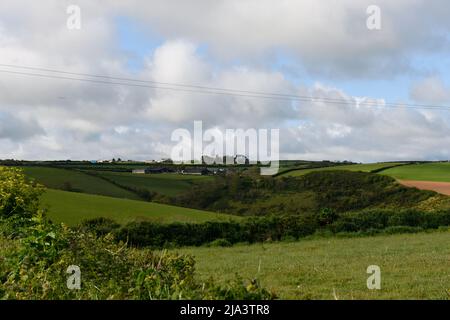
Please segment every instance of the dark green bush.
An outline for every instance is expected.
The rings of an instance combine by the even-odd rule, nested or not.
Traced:
[[[338,216],[332,209],[328,208],[323,208],[317,215],[317,219],[320,225],[323,226],[328,225],[332,223],[337,220]]]
[[[213,241],[207,246],[214,247],[228,247],[232,246],[232,245],[228,240],[224,239],[217,239]]]
[[[113,220],[108,218],[100,217],[99,218],[95,218],[83,221],[80,226],[82,230],[87,232],[91,232],[99,236],[105,235],[114,231],[120,227],[120,224],[117,223]]]
[[[429,212],[414,210],[383,210],[377,209],[375,210],[368,210],[357,212],[345,213],[340,215],[339,219],[330,225],[330,229],[335,233],[342,232],[350,232],[365,231],[369,229],[375,229],[380,230],[395,226],[416,227],[424,229],[435,229],[441,226],[450,226],[450,210],[445,211]]]
[[[415,233],[423,231],[424,229],[420,227],[402,226],[392,226],[385,228],[383,231],[384,234],[391,234],[410,233]]]

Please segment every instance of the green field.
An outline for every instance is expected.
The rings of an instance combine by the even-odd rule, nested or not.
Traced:
[[[212,277],[224,283],[233,278],[236,272],[244,278],[258,278],[263,286],[275,291],[280,298],[291,299],[450,299],[450,231],[440,232],[358,238],[328,238],[288,243],[278,243],[247,245],[240,245],[228,248],[188,248],[180,251],[195,256],[197,263],[197,273],[202,280]],[[368,290],[366,284],[368,276],[366,270],[369,265],[378,265],[381,269],[381,290]]]
[[[124,223],[134,220],[147,220],[164,223],[177,222],[201,222],[213,220],[222,220],[237,219],[236,217],[204,211],[147,202],[93,195],[55,190],[48,189],[42,197],[42,204],[44,208],[48,208],[48,215],[50,219],[56,222],[63,222],[69,225],[76,225],[84,220],[99,217],[111,218],[120,223]]]
[[[46,167],[23,167],[24,172],[27,176],[32,178],[39,183],[51,189],[66,189],[70,184],[70,188],[79,192],[121,198],[135,199],[136,200],[140,198],[138,196],[131,192],[118,187],[106,181],[86,174],[79,171]]]
[[[150,191],[157,192],[169,196],[173,196],[188,190],[196,183],[200,183],[204,181],[210,181],[214,178],[210,176],[201,176],[183,175],[174,173],[156,174],[138,174],[104,171],[106,172],[98,172],[98,174],[121,185],[141,189],[146,189]]]
[[[333,166],[321,168],[307,169],[303,169],[291,171],[281,175],[282,176],[301,176],[311,172],[320,171],[339,170],[356,171],[369,172],[387,167],[403,164],[401,163],[371,163],[369,164],[359,164],[345,165]]]
[[[388,169],[382,172],[382,174],[391,176],[397,179],[404,180],[434,181],[441,182],[450,182],[450,163],[426,163],[424,164],[417,164],[397,167]]]
[[[121,186],[129,187],[135,189],[143,189],[169,196],[174,196],[190,189],[194,184],[206,181],[210,181],[215,178],[208,176],[198,176],[174,174],[154,174],[142,175],[125,172],[99,171],[84,171],[47,167],[23,167],[25,174],[48,188],[66,191],[71,191],[129,199],[140,200],[139,196],[130,191],[120,187]],[[89,173],[94,172],[98,177]],[[116,182],[117,185],[108,181]]]

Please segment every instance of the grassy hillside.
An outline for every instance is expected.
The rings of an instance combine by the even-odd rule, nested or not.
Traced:
[[[101,217],[111,218],[120,223],[124,223],[133,220],[147,220],[164,223],[173,222],[202,222],[211,220],[215,220],[235,218],[225,215],[204,211],[178,207],[147,202],[93,195],[55,190],[47,190],[42,198],[42,205],[49,209],[48,215],[54,222],[63,222],[69,225],[75,225],[86,219]]]
[[[183,192],[191,188],[193,184],[211,180],[214,178],[210,176],[192,176],[176,174],[156,174],[142,175],[129,173],[111,172],[104,171],[106,172],[98,172],[99,175],[122,185],[134,188],[144,189],[166,195],[173,196]]]
[[[138,196],[131,192],[118,187],[106,181],[83,173],[79,171],[47,167],[23,167],[24,173],[29,177],[33,178],[39,183],[49,188],[70,191],[75,191],[84,193],[108,196],[120,198],[139,199]]]
[[[318,170],[299,177],[288,176],[279,178],[258,178],[231,176],[219,179],[214,182],[196,186],[183,195],[177,197],[173,204],[211,211],[225,212],[242,215],[293,214],[299,214],[319,212],[323,209],[331,209],[335,212],[342,212],[373,208],[414,208],[433,196],[441,197],[430,191],[424,191],[405,187],[397,183],[393,178],[373,173],[338,170]],[[440,202],[427,203],[435,209]]]
[[[233,278],[237,271],[245,278],[257,277],[263,286],[275,290],[281,298],[292,299],[450,299],[450,276],[449,269],[450,245],[449,247],[450,231],[442,232],[360,238],[307,240],[290,243],[279,243],[237,246],[229,248],[189,248],[180,251],[194,255],[197,262],[197,273],[203,280],[212,276],[224,283]],[[381,290],[368,290],[366,284],[368,276],[366,270],[369,265],[378,265],[381,269]]]
[[[397,179],[404,180],[434,181],[443,182],[450,182],[450,163],[427,163],[423,164],[417,164],[392,168],[385,170],[380,174],[388,175]]]
[[[361,164],[343,165],[327,167],[323,168],[307,169],[296,170],[288,172],[281,176],[301,176],[311,172],[321,171],[338,170],[354,171],[369,172],[380,169],[397,165],[401,164],[403,163],[373,163],[369,164]]]

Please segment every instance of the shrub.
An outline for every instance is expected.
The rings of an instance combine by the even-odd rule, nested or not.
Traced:
[[[224,239],[217,239],[213,241],[208,245],[211,247],[229,247],[233,245],[228,241],[229,240]]]
[[[120,227],[120,224],[116,223],[114,220],[107,218],[101,217],[97,217],[99,218],[95,218],[83,221],[80,226],[84,231],[91,232],[99,236],[105,235],[112,232]]]
[[[334,222],[338,217],[338,216],[332,209],[328,208],[323,208],[319,213],[317,216],[317,219],[320,225],[323,226],[328,225]]]
[[[39,204],[39,198],[43,192],[43,188],[27,180],[20,169],[5,167],[0,167],[0,218],[7,218],[15,215],[25,217],[31,217],[31,215],[37,212]]]
[[[423,231],[424,229],[420,227],[402,226],[390,226],[392,227],[388,227],[383,230],[383,233],[388,234],[411,233],[415,233]]]

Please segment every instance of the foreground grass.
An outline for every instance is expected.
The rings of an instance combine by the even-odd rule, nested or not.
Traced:
[[[369,164],[359,164],[345,165],[333,166],[321,168],[307,169],[303,169],[291,171],[281,175],[284,176],[302,176],[306,174],[311,172],[322,171],[339,170],[354,171],[369,172],[380,169],[393,166],[403,164],[401,163],[371,163]]]
[[[134,220],[147,220],[161,223],[182,222],[192,222],[194,223],[215,220],[221,220],[238,219],[232,216],[205,211],[173,206],[147,202],[78,193],[55,190],[48,189],[42,197],[42,206],[49,209],[48,214],[50,219],[56,222],[63,222],[69,225],[78,225],[82,220],[100,217],[110,218],[120,223],[125,223]]]
[[[443,182],[450,182],[450,163],[426,163],[424,164],[418,164],[405,166],[401,166],[385,170],[380,174],[388,175],[397,179],[404,180],[432,181]]]
[[[283,299],[450,299],[450,231],[441,232],[359,238],[330,238],[314,240],[304,240],[299,242],[246,245],[240,245],[229,248],[188,248],[181,251],[195,256],[197,263],[197,274],[204,279],[211,276],[223,282],[227,282],[237,273],[244,277],[257,277],[263,286],[274,291]],[[365,272],[369,265],[378,265],[381,269],[382,290],[368,290],[366,284],[369,275]]]

